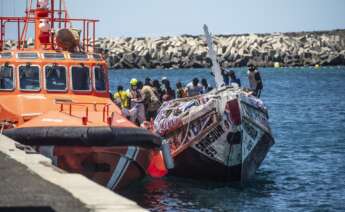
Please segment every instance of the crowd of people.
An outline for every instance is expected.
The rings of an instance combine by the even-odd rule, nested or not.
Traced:
[[[204,77],[200,82],[198,78],[194,78],[191,82],[184,86],[180,81],[176,81],[176,90],[173,89],[168,78],[164,77],[160,80],[155,79],[153,80],[148,77],[143,82],[135,78],[132,78],[129,83],[129,89],[125,91],[123,86],[119,85],[116,92],[114,93],[113,98],[114,102],[121,108],[125,116],[126,116],[134,123],[139,125],[145,121],[151,121],[156,117],[158,109],[164,101],[168,101],[177,98],[182,98],[195,96],[209,92],[213,89]],[[250,88],[253,92],[251,93],[259,98],[263,87],[260,74],[254,65],[248,65],[248,77]],[[233,70],[227,70],[222,68],[221,74],[222,74],[225,86],[241,87],[241,82]]]
[[[147,77],[143,82],[135,78],[132,78],[129,83],[129,89],[125,91],[123,86],[119,85],[116,92],[114,93],[113,98],[114,102],[120,107],[125,115],[133,122],[139,124],[143,123],[145,121],[149,121],[155,118],[157,111],[161,105],[164,101],[168,101],[177,98],[182,98],[194,96],[206,93],[213,89],[209,86],[206,79],[202,79],[200,84],[198,78],[194,78],[191,83],[190,83],[185,86],[179,81],[176,84],[176,90],[172,88],[172,87],[168,78],[164,77],[160,80],[155,79],[153,80]]]

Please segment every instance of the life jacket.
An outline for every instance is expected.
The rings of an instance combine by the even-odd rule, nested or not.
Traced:
[[[129,106],[129,100],[128,95],[126,91],[119,91],[115,93],[114,98],[116,99],[120,99],[121,103],[121,108],[127,108],[128,110]]]

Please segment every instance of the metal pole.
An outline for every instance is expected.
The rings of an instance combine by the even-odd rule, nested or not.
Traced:
[[[86,37],[87,35],[86,39],[87,37],[86,42],[86,52],[88,52],[89,44],[89,21],[87,21],[87,30]]]
[[[51,0],[51,27],[50,36],[51,42],[50,40],[51,44],[51,48],[54,49],[54,36],[52,32],[52,31],[54,28],[54,0]]]
[[[4,50],[3,49],[3,38],[4,40],[3,31],[3,21],[1,18],[0,25],[0,51]]]
[[[95,35],[96,37],[95,32],[95,27],[96,25],[94,20],[93,23],[93,53],[95,49]]]
[[[62,12],[61,11],[62,9],[61,0],[59,0],[59,13],[58,11],[59,17],[59,21],[60,19],[59,24],[59,28],[61,28],[61,18]]]
[[[20,36],[20,21],[18,18],[17,25],[17,33],[18,39],[17,37],[18,40],[17,49],[20,49],[21,47],[21,43],[20,39],[21,41]]]
[[[83,50],[85,50],[85,20],[83,20]]]

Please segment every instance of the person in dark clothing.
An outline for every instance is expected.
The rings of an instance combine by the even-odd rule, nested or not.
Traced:
[[[230,83],[229,75],[229,71],[224,68],[221,68],[221,74],[223,78],[224,84],[224,86],[228,86]]]
[[[237,78],[234,71],[232,70],[227,70],[223,68],[221,70],[222,77],[223,75],[224,85],[227,86],[231,85],[233,86],[237,86],[234,84],[237,84],[239,88],[240,86],[241,88],[241,83],[239,78]]]
[[[248,78],[250,87],[253,91],[253,95],[259,98],[260,98],[261,92],[263,88],[263,85],[260,73],[253,64],[249,64],[248,67]]]
[[[176,95],[175,97],[175,91],[171,88],[170,83],[171,82],[167,79],[165,79],[165,80],[161,82],[164,83],[163,95],[162,100],[164,101],[168,101],[174,99],[175,99]]]
[[[202,88],[202,92],[203,94],[207,93],[213,89],[211,86],[209,86],[207,81],[204,77],[201,81]]]
[[[152,84],[153,82],[153,85],[154,91],[156,95],[159,99],[162,103],[163,92],[161,88],[161,84],[160,84],[159,80],[153,80]]]
[[[140,91],[143,87],[143,82],[139,80],[137,83],[137,87]]]
[[[187,85],[187,93],[189,97],[194,96],[196,96],[202,94],[203,90],[202,86],[199,83],[199,79],[197,78],[193,78],[192,82],[188,84]]]
[[[238,87],[241,87],[241,83],[240,79],[236,77],[235,72],[232,70],[229,71],[230,81],[230,85],[233,85],[233,87],[235,83],[236,85],[237,83]]]
[[[148,77],[146,77],[145,80],[144,85],[147,85],[152,86],[152,82],[150,78]]]

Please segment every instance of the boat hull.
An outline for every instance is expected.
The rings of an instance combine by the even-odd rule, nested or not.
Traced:
[[[169,142],[174,160],[175,166],[173,169],[169,170],[169,174],[184,177],[220,181],[239,181],[244,183],[253,176],[266,156],[270,148],[275,143],[269,126],[267,110],[262,101],[252,96],[248,95],[242,90],[237,88],[226,87],[221,90],[202,95],[192,98],[176,100],[165,104],[160,110],[158,116],[155,121],[155,126],[158,132]]]
[[[273,138],[266,133],[258,142],[252,150],[247,156],[244,161],[239,163],[235,164],[228,165],[224,163],[206,155],[197,150],[192,146],[189,147],[185,150],[179,154],[174,157],[174,162],[175,166],[173,170],[169,170],[169,174],[171,175],[190,178],[196,179],[218,181],[239,181],[243,183],[247,181],[252,178],[256,171],[260,166],[269,151],[270,147],[274,144]]]
[[[105,186],[112,190],[116,191],[125,187],[129,184],[143,178],[147,175],[147,170],[154,153],[159,151],[160,144],[160,138],[154,135],[150,132],[141,128],[124,128],[102,127],[33,127],[31,128],[13,128],[4,131],[4,134],[25,145],[33,146],[40,153],[52,159],[54,165],[68,172],[81,174],[100,184]]]
[[[133,146],[123,147],[83,147],[77,146],[73,147],[67,146],[38,146],[37,149],[40,153],[52,159],[54,164],[58,167],[70,173],[79,173],[100,184],[107,187],[112,190],[116,191],[120,190],[133,182],[140,180],[146,176],[146,169],[147,169],[152,156],[152,154],[150,150],[140,147]]]

